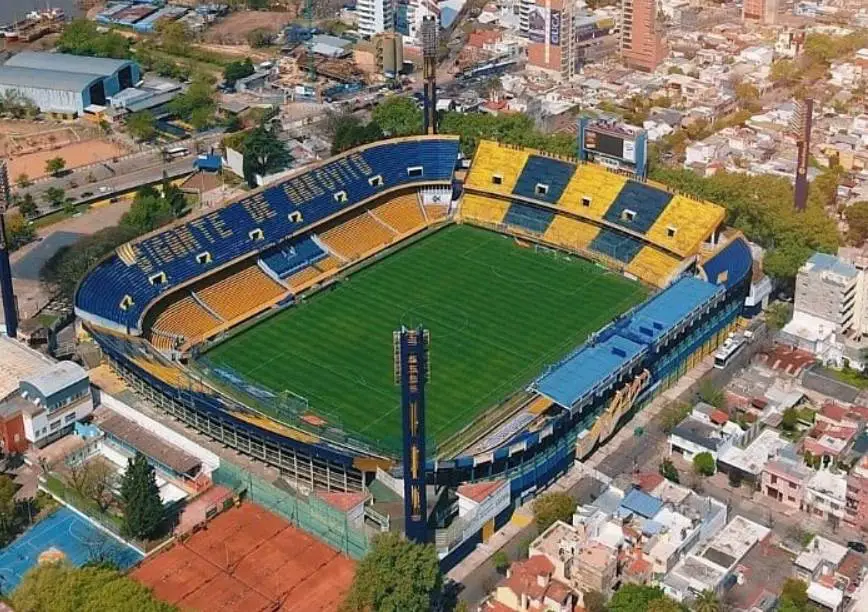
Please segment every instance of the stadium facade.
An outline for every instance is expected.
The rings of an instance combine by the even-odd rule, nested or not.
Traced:
[[[751,282],[751,252],[743,238],[720,239],[724,210],[577,160],[553,158],[535,151],[482,142],[463,182],[455,176],[459,140],[447,135],[386,140],[352,150],[291,178],[255,192],[230,205],[125,244],[96,265],[76,290],[75,310],[113,368],[132,387],[170,415],[226,445],[280,468],[290,479],[308,487],[350,491],[362,489],[379,468],[401,476],[399,457],[355,442],[352,436],[335,437],[317,423],[271,419],[181,364],[243,323],[289,307],[303,294],[323,288],[404,240],[456,222],[479,225],[535,247],[584,257],[657,289],[650,299],[609,323],[557,364],[549,366],[521,393],[522,401],[492,427],[427,461],[428,482],[448,486],[493,479],[509,479],[512,499],[526,497],[613,434],[626,417],[673,383],[688,369],[718,346],[737,322]],[[372,239],[385,227],[392,229],[385,238]]]

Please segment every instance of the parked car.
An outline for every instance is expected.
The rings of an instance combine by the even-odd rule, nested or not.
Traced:
[[[857,541],[847,541],[847,547],[859,553],[864,554],[868,552],[868,548],[863,542]]]

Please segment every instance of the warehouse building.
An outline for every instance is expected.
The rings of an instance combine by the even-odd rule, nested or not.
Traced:
[[[13,56],[0,67],[0,93],[15,91],[33,101],[42,112],[66,116],[80,115],[91,105],[106,106],[108,98],[123,90],[134,86],[141,78],[140,66],[131,61],[88,57],[56,53],[31,52],[25,51]]]

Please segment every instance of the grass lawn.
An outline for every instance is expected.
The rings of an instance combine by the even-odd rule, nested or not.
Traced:
[[[647,292],[641,285],[578,258],[551,254],[520,246],[512,239],[473,227],[455,225],[442,230],[357,273],[334,288],[326,290],[217,346],[206,355],[212,365],[225,365],[259,385],[277,392],[287,390],[307,398],[313,411],[353,434],[393,451],[400,448],[400,391],[393,381],[392,331],[403,325],[425,324],[431,335],[431,382],[427,388],[427,436],[441,443],[481,413],[536,377],[546,365],[557,361],[617,315],[643,300]]]

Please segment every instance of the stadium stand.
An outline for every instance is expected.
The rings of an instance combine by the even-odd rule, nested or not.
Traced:
[[[521,172],[512,193],[524,197],[543,201],[553,204],[560,199],[576,168],[576,164],[537,155],[530,155]]]
[[[643,246],[639,240],[628,235],[620,233],[608,227],[603,227],[589,245],[591,249],[606,256],[625,263],[630,263]]]
[[[518,227],[523,230],[538,234],[544,234],[552,222],[555,216],[555,212],[514,201],[510,206],[503,220],[505,224]]]
[[[466,193],[462,202],[460,215],[462,219],[475,221],[487,224],[501,224],[510,206],[509,203],[495,198]]]
[[[273,185],[213,212],[144,237],[121,247],[95,267],[79,286],[75,301],[76,313],[85,320],[121,331],[138,330],[142,314],[155,298],[169,290],[247,255],[259,252],[303,231],[317,223],[388,189],[414,185],[450,184],[458,152],[458,138],[449,136],[407,138],[377,142],[326,162],[313,169]]]
[[[273,301],[286,292],[286,288],[280,285],[270,278],[256,265],[250,265],[242,270],[208,286],[196,292],[201,301],[212,311],[226,321],[232,321]]]
[[[645,245],[636,255],[627,267],[626,271],[655,286],[661,288],[666,286],[680,263],[678,258],[667,254],[652,246]]]
[[[599,228],[589,223],[559,214],[558,213],[542,238],[546,241],[563,246],[568,249],[579,250],[587,249],[599,232]]]
[[[681,195],[675,195],[651,228],[645,233],[648,240],[683,256],[687,256],[695,254],[703,241],[707,239],[718,225],[723,222],[725,215],[725,210],[721,207],[711,203],[691,199]]]
[[[594,220],[601,220],[618,196],[621,190],[627,182],[626,178],[609,171],[604,168],[590,164],[581,164],[577,168],[558,203],[561,208]]]
[[[260,263],[270,270],[273,277],[283,279],[300,270],[328,256],[326,250],[316,242],[312,236],[307,236],[302,239],[284,244],[260,256]]]
[[[395,239],[396,234],[366,211],[351,218],[321,234],[320,239],[331,252],[346,260],[355,260],[366,254],[388,245]]]
[[[222,323],[207,311],[191,296],[187,296],[171,304],[161,313],[157,317],[152,326],[153,330],[159,334],[184,338],[187,341],[192,341],[205,335],[213,328]]]
[[[418,229],[425,225],[425,220],[416,193],[412,193],[399,196],[389,200],[371,209],[371,213],[379,220],[395,230],[398,234],[404,234]]]
[[[492,141],[480,141],[478,148],[465,181],[465,187],[505,195],[511,194],[530,155],[529,152],[520,148],[502,145]]]
[[[311,266],[293,274],[286,281],[290,288],[291,292],[297,293],[303,290],[315,282],[315,281],[325,273],[314,266]]]
[[[449,204],[423,204],[423,210],[429,222],[435,222],[447,218],[449,211]]]
[[[706,261],[701,265],[703,276],[711,283],[725,286],[728,291],[740,283],[745,282],[746,278],[752,275],[753,260],[749,246],[743,237],[738,235],[720,248]]]
[[[634,231],[644,234],[652,227],[672,198],[672,194],[651,186],[637,182],[629,181],[622,187],[614,201],[603,217],[608,221]]]

